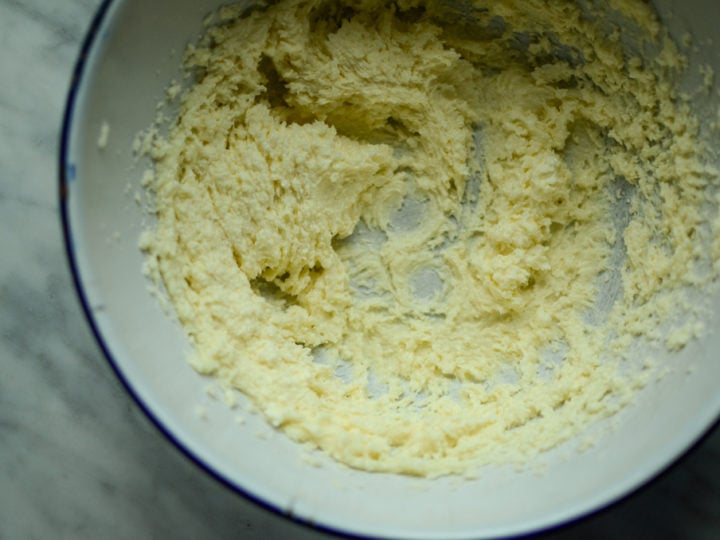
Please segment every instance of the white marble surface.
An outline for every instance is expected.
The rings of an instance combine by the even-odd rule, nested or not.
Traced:
[[[235,495],[188,461],[152,425],[124,391],[94,341],[77,302],[63,250],[58,216],[56,167],[59,129],[70,75],[83,34],[100,0],[0,0],[0,291],[0,539],[88,538],[317,538],[316,533],[283,520]],[[613,508],[573,525],[541,536],[548,539],[581,538],[720,538],[720,430],[716,430],[676,467],[646,488]]]

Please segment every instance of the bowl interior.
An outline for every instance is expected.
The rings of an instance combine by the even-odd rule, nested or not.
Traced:
[[[720,374],[716,353],[720,348],[720,338],[715,331],[666,359],[669,373],[640,392],[635,403],[620,414],[616,428],[601,437],[599,445],[578,454],[571,443],[553,451],[543,459],[544,474],[501,467],[486,469],[478,479],[445,478],[430,480],[353,471],[312,453],[271,430],[241,397],[235,410],[207,394],[214,382],[197,375],[185,361],[189,347],[178,324],[164,312],[142,273],[143,258],[137,242],[149,219],[135,196],[141,194],[140,178],[147,163],[136,159],[131,148],[134,137],[151,122],[170,79],[181,79],[180,63],[185,45],[199,36],[204,16],[224,2],[213,0],[116,0],[105,3],[105,12],[93,29],[71,101],[65,135],[68,143],[63,158],[66,197],[63,202],[69,252],[92,323],[111,360],[140,402],[177,443],[232,485],[282,512],[328,528],[356,534],[392,537],[443,538],[488,537],[521,533],[557,524],[603,506],[648,480],[691,445],[718,417],[720,397],[716,387]],[[683,9],[667,20],[677,36],[691,30],[700,45],[713,35],[715,15],[720,15],[720,7],[710,0],[683,3]],[[720,47],[698,49],[694,61],[708,63],[720,72]],[[706,327],[718,328],[719,299]],[[105,125],[108,145],[97,144]],[[657,2],[662,14],[672,1]]]

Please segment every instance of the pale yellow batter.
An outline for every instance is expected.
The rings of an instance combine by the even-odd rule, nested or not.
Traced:
[[[603,21],[604,10],[584,11],[571,1],[286,0],[246,15],[228,8],[200,46],[189,49],[186,62],[197,81],[183,94],[180,113],[168,136],[154,145],[157,227],[142,238],[150,271],[163,285],[194,346],[193,367],[233,385],[251,398],[273,426],[355,468],[421,475],[464,473],[488,463],[524,463],[624,406],[643,379],[623,366],[623,354],[635,336],[653,336],[679,303],[681,288],[709,280],[700,265],[715,255],[702,246],[714,234],[702,213],[710,171],[702,161],[696,121],[676,96],[671,77],[684,63],[644,1],[612,0],[612,9],[633,21],[634,37]],[[679,349],[695,332],[687,330],[668,337],[668,348]],[[642,60],[629,44],[631,38],[651,52]]]

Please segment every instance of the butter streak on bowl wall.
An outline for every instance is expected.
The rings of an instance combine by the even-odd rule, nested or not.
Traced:
[[[718,366],[712,354],[716,337],[711,333],[667,360],[674,369],[639,393],[636,404],[624,412],[615,431],[602,438],[600,445],[578,455],[570,446],[547,456],[545,474],[540,476],[503,467],[484,468],[478,479],[463,481],[441,478],[432,481],[348,470],[321,456],[314,457],[323,467],[309,467],[304,453],[282,436],[256,437],[266,428],[259,417],[245,414],[246,424],[235,427],[236,412],[203,396],[207,384],[181,360],[191,352],[181,330],[159,308],[139,270],[143,262],[136,241],[149,222],[127,192],[138,188],[139,167],[135,167],[129,141],[155,116],[155,107],[170,79],[180,79],[181,52],[203,29],[201,19],[216,6],[183,1],[163,10],[163,4],[111,3],[100,21],[99,39],[91,41],[68,120],[66,164],[75,166],[76,178],[67,180],[64,209],[72,259],[93,324],[117,369],[152,416],[189,452],[228,482],[273,506],[330,528],[363,534],[422,537],[475,537],[524,532],[557,523],[608,503],[653,475],[692,443],[715,418],[720,407],[713,382],[718,380]],[[696,43],[705,43],[705,17],[690,18],[695,11],[682,12],[692,23]],[[110,127],[106,148],[99,152],[96,142],[105,121]],[[714,51],[703,63],[718,64]],[[705,327],[715,328],[714,310]],[[199,402],[207,414],[197,415]]]

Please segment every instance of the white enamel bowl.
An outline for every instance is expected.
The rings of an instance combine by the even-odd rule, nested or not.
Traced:
[[[86,316],[106,356],[130,392],[168,438],[207,471],[242,494],[298,521],[341,533],[372,537],[413,538],[481,538],[514,535],[543,529],[573,520],[610,504],[655,477],[691,447],[715,422],[720,411],[720,337],[714,332],[667,360],[678,368],[640,392],[636,404],[622,413],[618,428],[593,448],[583,453],[557,451],[548,457],[544,475],[493,467],[474,480],[451,478],[430,480],[357,472],[320,458],[320,467],[308,465],[301,450],[280,434],[272,433],[259,417],[244,413],[245,423],[237,423],[238,412],[207,396],[208,381],[196,374],[184,361],[188,346],[181,330],[162,310],[142,274],[138,238],[147,218],[134,199],[144,167],[133,159],[131,140],[155,117],[155,107],[170,79],[180,78],[181,52],[201,33],[203,17],[223,2],[212,0],[110,0],[103,3],[91,27],[78,62],[67,106],[60,160],[60,202],[69,259]],[[683,3],[682,11],[669,21],[678,32],[693,30],[697,44],[714,35],[720,4],[710,0]],[[698,52],[720,74],[720,57],[714,48]],[[106,149],[97,148],[103,123],[109,126]],[[718,328],[717,312],[707,326]]]

